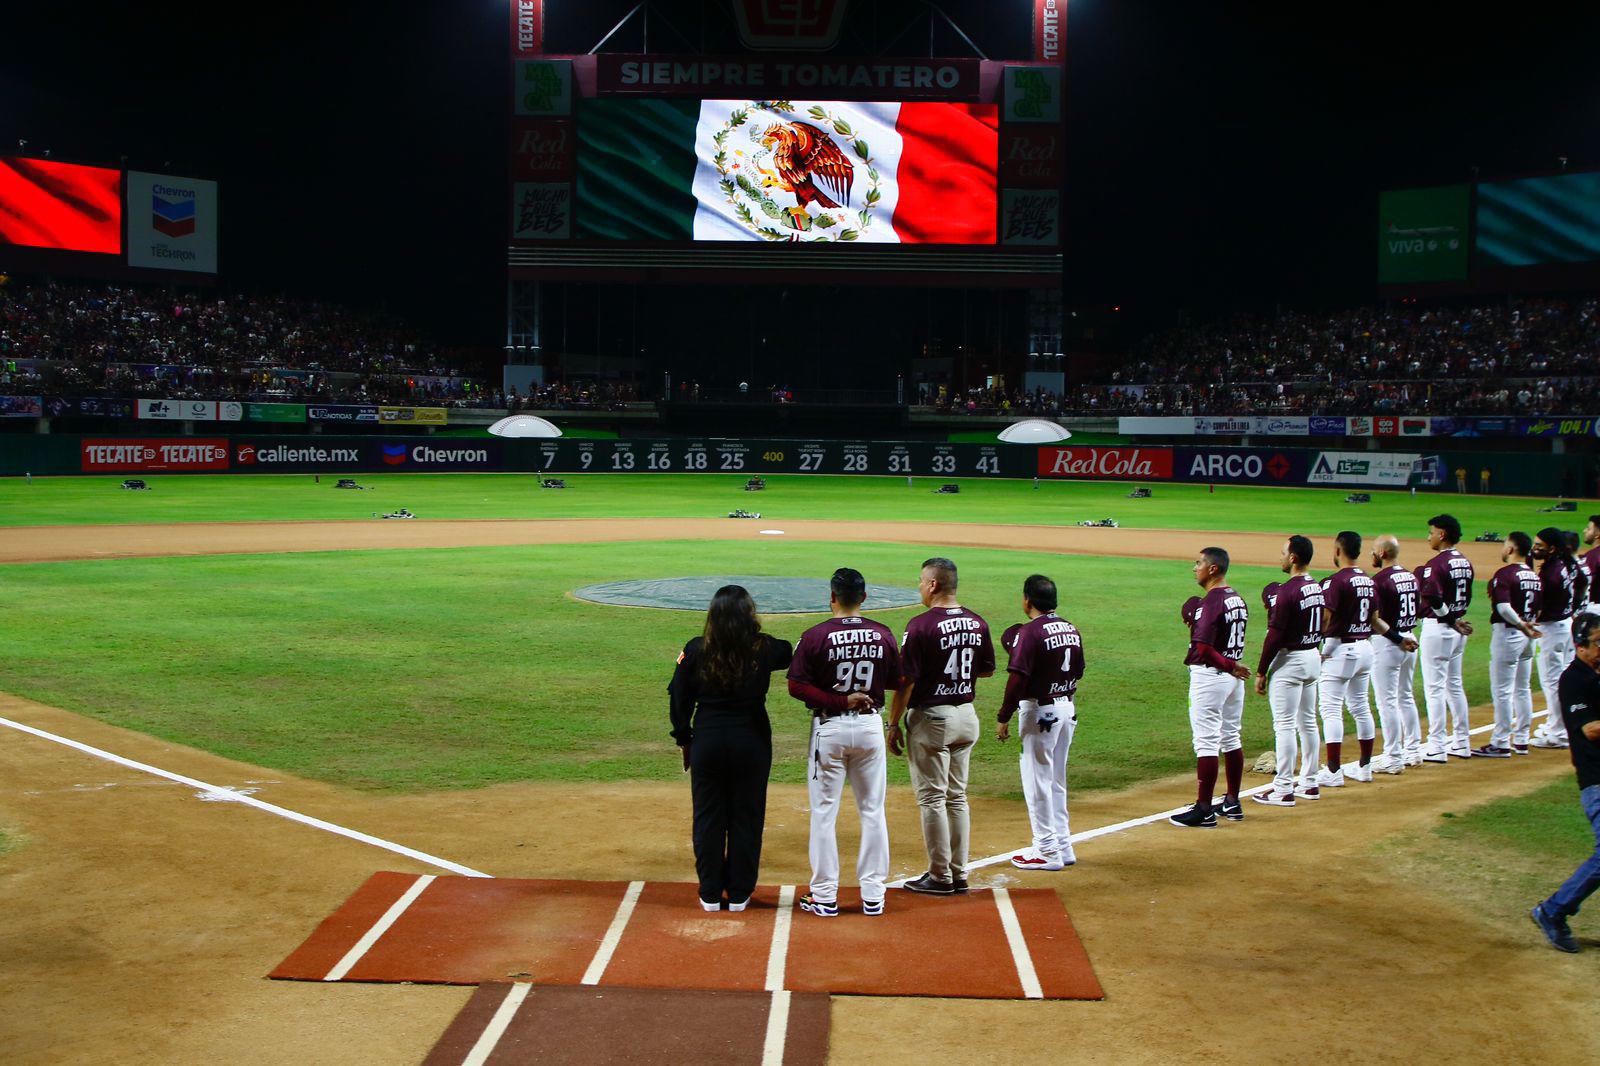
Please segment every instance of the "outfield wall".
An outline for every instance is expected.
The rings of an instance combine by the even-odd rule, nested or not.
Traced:
[[[1489,469],[1491,492],[1527,495],[1595,496],[1594,460],[1584,455],[1459,451],[1406,452],[1301,448],[1245,448],[1180,445],[1020,445],[970,443],[697,438],[596,440],[521,440],[374,435],[358,436],[315,435],[81,436],[52,434],[0,436],[0,475],[130,475],[184,473],[394,473],[460,471],[566,474],[587,472],[798,473],[934,477],[991,477],[1373,488],[1416,488],[1455,491],[1457,469],[1465,469],[1470,491],[1480,492],[1480,472]]]

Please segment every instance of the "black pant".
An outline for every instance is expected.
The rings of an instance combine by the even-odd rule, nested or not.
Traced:
[[[691,746],[691,775],[693,806],[693,840],[701,900],[714,901],[726,894],[731,903],[746,900],[756,888],[763,834],[767,783],[773,758],[770,731],[743,727],[697,730]]]

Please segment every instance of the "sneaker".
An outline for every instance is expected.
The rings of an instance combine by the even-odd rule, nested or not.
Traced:
[[[1429,763],[1443,764],[1448,762],[1448,756],[1443,752],[1436,752],[1430,751],[1422,756],[1423,761]]]
[[[1531,746],[1543,749],[1564,749],[1568,748],[1568,742],[1564,739],[1556,738],[1546,735],[1534,737],[1530,742]]]
[[[1422,766],[1424,761],[1423,756],[1419,753],[1414,753],[1405,755],[1403,762],[1405,767],[1418,767]]]
[[[863,914],[870,916],[881,916],[884,912],[884,900],[880,898],[881,899],[873,900],[862,899],[862,906]]]
[[[1511,748],[1504,748],[1491,745],[1485,745],[1471,750],[1474,757],[1505,758],[1510,758],[1512,754]]]
[[[1385,755],[1380,755],[1372,760],[1368,765],[1367,770],[1371,773],[1380,773],[1388,775],[1398,775],[1402,773],[1406,762],[1401,758]]]
[[[965,878],[952,874],[951,883],[952,891],[957,894],[967,893],[969,890],[969,881]]]
[[[1237,822],[1244,820],[1244,815],[1241,802],[1236,798],[1231,799],[1224,797],[1221,803],[1212,808],[1215,813],[1228,820]]]
[[[1321,787],[1334,788],[1343,787],[1345,783],[1345,772],[1343,767],[1336,771],[1332,771],[1323,766],[1319,771],[1317,777],[1317,785]]]
[[[1070,867],[1076,864],[1076,859],[1074,851],[1069,846],[1060,856],[1060,861],[1063,868]]]
[[[1178,827],[1191,828],[1215,828],[1217,824],[1217,816],[1211,809],[1202,807],[1198,803],[1182,813],[1168,817],[1169,823]]]
[[[1262,793],[1256,793],[1251,797],[1254,801],[1265,805],[1281,807],[1292,808],[1296,805],[1293,793],[1279,792],[1275,790]]]
[[[1447,750],[1447,757],[1467,759],[1472,757],[1474,753],[1473,749],[1469,746],[1453,746]]]
[[[1545,904],[1541,903],[1533,908],[1530,915],[1535,924],[1539,927],[1554,948],[1567,953],[1577,953],[1580,949],[1572,935],[1565,917],[1551,913],[1546,909]]]
[[[901,887],[912,892],[931,895],[951,895],[955,893],[955,889],[951,881],[935,879],[930,872],[905,882]]]
[[[1341,768],[1348,780],[1360,783],[1370,783],[1373,779],[1373,773],[1370,764],[1366,766],[1355,765]]]
[[[736,903],[730,900],[727,908],[729,912],[736,913],[743,912],[748,907],[751,897],[748,897]]]
[[[1316,801],[1321,798],[1319,786],[1313,785],[1307,786],[1301,785],[1295,789],[1294,795],[1298,799],[1310,801]]]
[[[1063,868],[1061,863],[1045,856],[1030,848],[1029,850],[1012,856],[1010,861],[1014,867],[1025,870],[1057,871]]]
[[[837,901],[822,901],[816,899],[808,893],[800,897],[798,904],[801,910],[822,917],[835,917],[839,913]]]
[[[722,905],[721,899],[714,901],[708,901],[702,898],[699,901],[703,910],[709,912],[720,912]]]
[[[1513,743],[1511,751],[1515,755],[1522,756],[1526,756],[1530,754],[1529,746],[1525,744],[1519,745]]]

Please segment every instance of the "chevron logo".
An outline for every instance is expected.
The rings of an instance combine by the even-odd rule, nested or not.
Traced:
[[[168,199],[157,193],[152,194],[152,227],[159,232],[173,238],[183,237],[193,234],[196,229],[196,202],[191,191],[187,199]]]

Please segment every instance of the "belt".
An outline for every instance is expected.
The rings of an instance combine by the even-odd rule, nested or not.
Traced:
[[[880,713],[877,708],[866,710],[822,711],[812,711],[814,718],[825,720],[840,717],[852,717],[872,715],[876,715]]]

